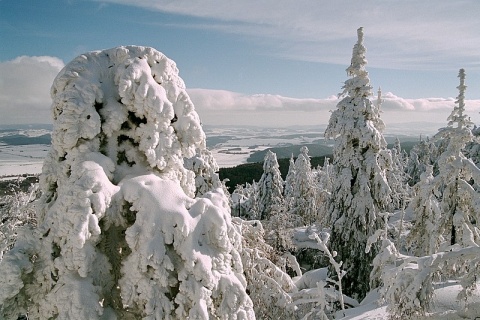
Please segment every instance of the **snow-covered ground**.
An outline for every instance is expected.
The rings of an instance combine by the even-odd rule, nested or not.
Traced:
[[[205,131],[208,138],[208,145],[220,167],[233,167],[247,162],[248,157],[255,152],[264,150],[268,148],[289,145],[298,145],[306,143],[311,143],[316,140],[321,139],[323,135],[322,128],[315,130],[312,128],[271,128],[249,127],[207,127]],[[25,174],[36,174],[41,173],[42,164],[50,146],[43,144],[10,145],[0,142],[0,177],[5,176],[11,176]],[[22,129],[0,132],[0,138],[5,136],[18,135],[29,137],[36,137],[50,133],[48,130],[40,129],[29,129]]]
[[[249,156],[255,152],[264,150],[268,148],[313,143],[323,138],[324,127],[290,127],[278,128],[206,126],[204,129],[207,136],[207,143],[220,167],[231,167],[246,163]],[[41,172],[42,164],[50,146],[43,144],[13,145],[5,144],[0,142],[0,177],[5,176],[25,174],[37,174]],[[0,132],[0,137],[14,134],[32,138],[51,133],[45,129],[22,129]],[[417,138],[421,135],[425,136],[427,132],[433,132],[433,127],[425,124],[420,130],[404,133],[398,125],[391,125],[391,135],[411,136]]]
[[[461,285],[454,281],[448,281],[437,284],[432,305],[432,310],[424,317],[417,317],[416,320],[456,320],[475,319],[480,318],[480,302],[478,302],[478,289],[473,298],[467,301],[467,309],[462,309],[462,303],[456,298],[461,289]],[[389,319],[389,314],[387,310],[387,306],[380,303],[380,295],[375,289],[362,301],[361,305],[355,308],[337,312],[335,319],[350,320],[385,320]]]
[[[12,145],[0,144],[0,177],[5,176],[11,176],[25,174],[37,174],[41,173],[43,161],[50,147],[47,145]]]

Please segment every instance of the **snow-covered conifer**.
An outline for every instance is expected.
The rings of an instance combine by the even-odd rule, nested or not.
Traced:
[[[465,113],[465,73],[464,69],[460,69],[459,73],[460,83],[458,87],[459,93],[456,100],[454,109],[448,118],[448,126],[439,130],[433,139],[446,141],[446,147],[444,152],[439,156],[438,161],[437,192],[442,193],[442,200],[441,204],[443,217],[442,222],[442,228],[448,233],[450,233],[450,242],[452,245],[457,243],[465,246],[480,245],[480,233],[476,224],[480,217],[480,212],[478,204],[480,200],[478,193],[469,182],[472,180],[478,184],[480,177],[480,171],[471,160],[467,159],[462,152],[468,142],[473,141],[473,136],[470,128],[473,124]]]
[[[416,253],[422,257],[401,256],[392,244],[382,252],[390,262],[390,266],[383,269],[382,279],[384,296],[388,303],[392,319],[402,319],[406,317],[423,316],[428,312],[433,300],[435,279],[457,279],[462,288],[457,297],[466,307],[467,298],[474,293],[478,284],[477,277],[479,270],[479,230],[476,222],[479,218],[480,199],[476,187],[480,178],[480,171],[470,159],[466,159],[462,152],[464,145],[473,139],[470,128],[471,122],[464,113],[465,109],[464,97],[465,91],[465,73],[462,68],[459,73],[460,82],[458,95],[454,109],[448,119],[448,126],[439,130],[433,140],[442,142],[442,152],[438,160],[438,175],[433,178],[431,165],[427,167],[427,171],[422,174],[420,183],[416,186],[417,194],[408,208],[416,215],[413,227],[409,237],[410,243],[416,246]],[[462,310],[466,318],[472,317],[477,311]],[[441,197],[440,205],[435,197]],[[444,236],[446,241],[442,243]]]
[[[244,204],[245,210],[243,211],[246,213],[242,217],[248,220],[258,220],[259,218],[259,200],[258,198],[259,194],[258,189],[258,185],[256,181],[252,181],[252,184],[246,184],[245,193],[247,199],[245,203]]]
[[[0,198],[0,261],[2,258],[4,253],[11,249],[16,240],[19,227],[26,226],[34,227],[36,225],[35,200],[37,198],[38,184],[32,184],[26,192],[21,190],[19,180],[14,185],[9,186],[10,192]]]
[[[422,173],[420,182],[415,185],[414,190],[415,195],[411,201],[406,211],[413,216],[414,224],[407,238],[408,246],[412,247],[416,256],[422,256],[434,254],[438,249],[443,238],[439,233],[438,226],[438,222],[441,218],[441,214],[440,205],[434,193],[434,187],[433,166],[430,165],[426,167],[426,172]]]
[[[243,242],[243,249],[241,255],[244,267],[250,297],[255,301],[254,306],[256,316],[260,319],[295,319],[295,309],[290,305],[292,301],[290,293],[297,291],[294,282],[287,273],[274,263],[279,258],[274,251],[264,240],[264,230],[261,222],[256,220],[246,221],[236,218],[232,220],[241,230]]]
[[[57,76],[52,87],[54,129],[52,136],[52,146],[44,163],[40,182],[43,194],[37,212],[38,228],[24,234],[0,262],[0,302],[2,318],[15,319],[22,312],[32,319],[185,319],[254,319],[253,306],[247,294],[241,259],[241,236],[231,221],[228,200],[221,188],[203,194],[202,198],[195,198],[195,173],[184,166],[184,159],[192,157],[206,148],[205,136],[198,117],[174,62],[153,48],[129,46],[83,54],[68,64]]]
[[[268,220],[272,215],[274,210],[278,211],[279,207],[283,206],[283,185],[284,183],[280,172],[276,154],[268,150],[265,156],[263,166],[263,173],[258,183],[258,188],[259,214],[260,220]]]
[[[382,103],[383,105],[384,100],[382,98],[382,92],[380,86],[377,92],[377,99],[375,103],[378,110],[382,109],[381,108]]]
[[[421,174],[426,171],[426,167],[430,165],[434,166],[434,172],[438,171],[436,167],[437,145],[427,137],[426,139],[421,138],[418,144],[413,147],[410,152],[410,156],[408,159],[405,171],[407,175],[408,183],[411,186],[413,186],[419,182]]]
[[[284,196],[285,201],[287,209],[290,210],[292,205],[293,197],[293,193],[295,182],[295,163],[294,158],[292,153],[290,160],[289,161],[289,168],[285,179]]]
[[[301,151],[295,162],[295,178],[293,194],[293,200],[291,212],[292,213],[302,217],[305,225],[310,225],[315,223],[317,219],[316,196],[316,187],[314,184],[314,179],[307,147],[303,146],[300,151]]]
[[[232,216],[239,217],[245,216],[246,212],[245,207],[245,205],[248,199],[246,195],[247,190],[246,189],[243,185],[237,185],[231,196],[231,204]]]
[[[390,208],[393,212],[393,210],[403,209],[406,205],[408,201],[409,187],[407,181],[407,175],[405,171],[406,161],[406,153],[401,149],[401,145],[399,139],[397,138],[392,149],[390,150],[391,160],[391,164],[386,165],[388,166],[387,174],[387,178],[390,187],[392,191],[391,195],[392,201]],[[387,154],[387,161],[389,160]]]
[[[344,268],[347,272],[343,280],[344,292],[351,296],[364,297],[369,290],[369,279],[371,268],[371,264],[379,249],[375,243],[369,252],[365,252],[367,239],[379,229],[383,228],[383,220],[379,216],[387,207],[390,202],[390,196],[391,190],[386,179],[386,168],[381,165],[384,161],[379,161],[380,152],[387,152],[385,139],[382,134],[384,127],[383,122],[380,118],[378,109],[370,100],[372,87],[365,66],[367,62],[365,58],[366,49],[363,43],[363,28],[358,28],[358,40],[353,49],[351,64],[347,69],[347,73],[351,78],[345,81],[343,97],[332,114],[325,132],[325,138],[334,139],[333,162],[335,179],[333,185],[329,209],[329,214],[332,225],[332,251],[338,252],[338,261],[343,261]]]
[[[464,150],[464,154],[467,158],[472,160],[474,164],[478,167],[480,167],[480,127],[474,126],[472,129],[472,133],[474,137],[474,140],[466,144],[466,146]]]
[[[333,166],[329,163],[329,158],[325,157],[324,164],[322,168],[319,167],[313,172],[314,176],[314,186],[317,190],[315,191],[316,197],[317,219],[317,223],[322,226],[329,227],[328,220],[328,201],[330,197],[333,183]]]
[[[217,173],[219,168],[211,152],[207,149],[199,149],[194,157],[185,159],[185,168],[189,169],[195,173],[195,184],[196,188],[195,193],[196,196],[201,196],[206,193],[214,190],[218,188],[223,188],[224,186],[219,177]],[[223,193],[228,194],[226,188]]]

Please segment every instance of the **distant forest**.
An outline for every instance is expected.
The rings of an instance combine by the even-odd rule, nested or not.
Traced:
[[[226,185],[230,193],[232,193],[237,185],[243,185],[247,182],[252,184],[252,180],[259,181],[263,173],[263,162],[252,163],[242,164],[235,167],[227,168],[220,168],[219,172],[219,176],[221,180],[228,179]],[[289,164],[289,158],[284,158],[282,159],[278,159],[279,169],[284,180],[288,172]],[[331,154],[330,156],[312,157],[311,160],[312,167],[316,167],[319,165],[323,165],[325,157],[332,158]]]
[[[296,154],[298,154],[301,146],[293,146],[277,148],[271,148],[261,151],[256,152],[248,159],[249,163],[253,159],[257,159],[257,162],[243,164],[234,167],[224,168],[220,168],[219,173],[220,180],[228,179],[226,185],[230,193],[234,191],[237,185],[245,185],[245,183],[252,183],[252,180],[259,181],[263,173],[263,161],[258,160],[265,156],[267,150],[270,150],[276,154],[278,158],[279,169],[284,180],[289,170],[289,156],[293,153],[296,160]],[[310,157],[312,168],[323,166],[326,157],[332,161],[333,155],[329,154],[328,155],[316,156]],[[402,149],[409,153],[410,151],[418,142],[406,141],[401,143]],[[322,153],[326,147],[320,146],[322,148],[316,148],[310,144],[307,144],[310,154],[314,154],[318,152]],[[392,148],[393,144],[388,144],[388,148]]]

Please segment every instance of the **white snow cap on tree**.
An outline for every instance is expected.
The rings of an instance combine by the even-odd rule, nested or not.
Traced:
[[[363,43],[364,38],[363,27],[360,27],[357,31],[357,35],[358,39],[357,42],[354,46],[352,54],[351,65],[346,69],[347,75],[353,77],[345,81],[344,90],[343,94],[346,94],[351,97],[356,97],[363,98],[372,96],[372,86],[370,85],[370,81],[368,77],[368,73],[365,68],[367,63],[366,56],[366,49]]]
[[[195,198],[195,174],[184,165],[184,159],[205,154],[205,134],[174,62],[153,48],[130,46],[83,54],[67,65],[56,78],[52,88],[54,128],[51,149],[45,161],[41,178],[42,197],[39,204],[37,229],[26,233],[0,263],[0,313],[3,318],[15,318],[26,311],[31,319],[210,319],[254,319],[252,301],[246,293],[246,285],[240,256],[241,236],[231,221],[228,199],[221,188],[208,187],[213,191],[202,190],[203,198]],[[215,167],[211,159],[205,159],[197,175],[207,172],[205,165]]]

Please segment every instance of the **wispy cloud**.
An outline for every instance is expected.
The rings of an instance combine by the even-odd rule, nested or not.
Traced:
[[[201,18],[205,18],[204,22],[186,27],[205,28],[216,28],[220,31],[248,36],[271,54],[293,59],[343,64],[349,60],[352,44],[356,38],[355,30],[360,26],[365,27],[368,56],[372,62],[371,66],[389,68],[427,69],[431,70],[438,69],[479,68],[478,57],[480,50],[480,20],[477,15],[480,10],[480,2],[476,0],[377,1],[373,0],[360,1],[356,0],[331,1],[323,0],[302,0],[298,1],[280,0],[257,1],[253,0],[236,1],[232,0],[212,1],[182,0],[101,0],[105,2],[142,7],[147,9]]]
[[[51,103],[50,92],[50,87],[55,77],[64,65],[63,61],[55,57],[45,56],[30,57],[26,56],[22,56],[13,60],[0,63],[0,115],[0,123],[4,124],[13,123],[47,123],[51,122],[50,107]]]

